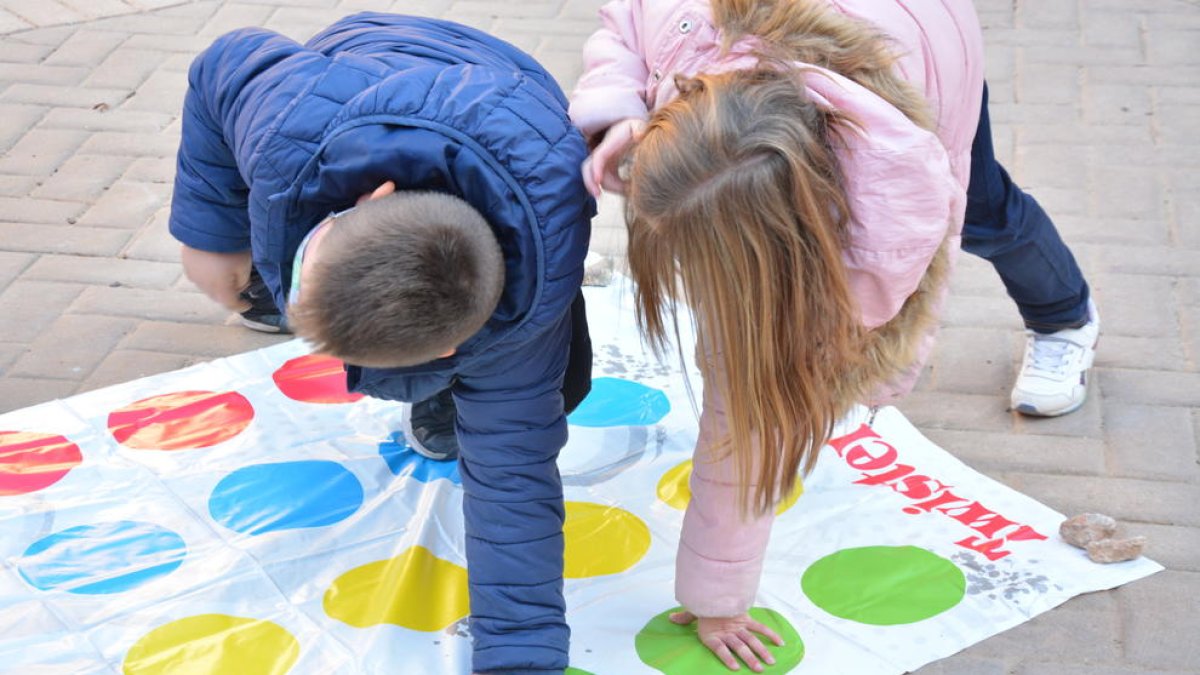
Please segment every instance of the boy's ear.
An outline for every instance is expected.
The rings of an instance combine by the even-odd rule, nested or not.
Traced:
[[[389,180],[379,186],[371,193],[362,195],[355,203],[360,204],[364,202],[373,200],[393,194],[396,190],[395,182]]]

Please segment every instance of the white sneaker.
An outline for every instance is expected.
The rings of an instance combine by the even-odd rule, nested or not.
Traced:
[[[1085,402],[1087,391],[1087,371],[1092,366],[1099,334],[1099,316],[1094,304],[1090,299],[1088,305],[1089,321],[1080,328],[1061,330],[1047,335],[1027,330],[1028,339],[1021,370],[1011,394],[1012,409],[1027,415],[1049,417],[1063,415],[1079,408]]]

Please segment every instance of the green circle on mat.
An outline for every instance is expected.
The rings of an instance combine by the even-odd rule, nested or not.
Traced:
[[[819,560],[806,570],[801,581],[804,592],[815,605],[837,617],[871,625],[893,625],[913,623],[931,618],[957,605],[964,598],[966,585],[964,573],[952,562],[925,549],[912,546],[875,546],[840,550]]]
[[[697,639],[695,622],[689,625],[677,625],[669,620],[669,614],[682,610],[681,606],[654,616],[635,637],[635,649],[642,662],[666,675],[726,675],[730,672],[718,658]],[[749,612],[753,618],[774,630],[784,641],[784,646],[777,646],[766,637],[761,638],[777,662],[772,666],[765,666],[763,673],[785,673],[800,663],[804,656],[805,648],[800,636],[788,620],[775,611],[763,608],[752,608]],[[744,672],[751,671],[743,665]]]
[[[565,671],[564,675],[594,675],[587,671],[580,669],[572,667],[568,667]]]

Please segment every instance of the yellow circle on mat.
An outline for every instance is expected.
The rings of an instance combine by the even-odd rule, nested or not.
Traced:
[[[670,469],[664,474],[657,485],[657,492],[659,499],[675,509],[685,510],[691,496],[689,483],[693,467],[693,460],[688,460]],[[785,499],[777,505],[776,514],[782,514],[795,504],[803,492],[802,482],[798,478],[793,489]]]
[[[348,571],[336,578],[324,595],[323,606],[329,616],[352,626],[362,628],[383,624],[392,624],[418,631],[439,631],[469,614],[467,572],[465,568],[437,557],[425,547],[415,546],[395,557],[366,564]]]
[[[270,621],[219,614],[205,614],[185,618],[161,626],[144,635],[127,653],[123,666],[124,675],[206,675],[214,673],[237,673],[241,675],[282,675],[291,669],[299,654],[299,643],[287,630]]]
[[[647,553],[650,543],[650,533],[645,523],[635,515],[621,508],[594,503],[565,501],[566,515],[563,531],[565,542],[565,558],[564,577],[569,578],[588,578],[622,572],[632,567]]]

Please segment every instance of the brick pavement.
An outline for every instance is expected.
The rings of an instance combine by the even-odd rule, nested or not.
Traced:
[[[985,26],[997,152],[1017,177],[1052,213],[1086,271],[1103,314],[1103,336],[1089,400],[1081,411],[1056,420],[1029,420],[1005,411],[1007,391],[1023,342],[1018,316],[988,264],[962,257],[938,348],[919,388],[900,408],[929,436],[981,470],[1064,512],[1105,510],[1151,538],[1150,553],[1170,570],[1115,591],[1083,597],[920,672],[1113,675],[1200,672],[1200,642],[1194,639],[1200,583],[1200,371],[1200,140],[1200,4],[1195,0],[975,0]],[[184,281],[165,224],[186,68],[192,56],[223,30],[259,24],[301,39],[346,13],[363,9],[388,9],[450,18],[491,31],[534,53],[567,88],[580,72],[579,46],[593,28],[599,0],[404,0],[244,0],[235,2],[158,0],[0,0],[0,412],[277,342],[237,326]],[[623,250],[619,203],[604,202],[593,247],[617,255]]]

